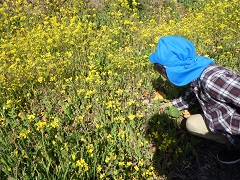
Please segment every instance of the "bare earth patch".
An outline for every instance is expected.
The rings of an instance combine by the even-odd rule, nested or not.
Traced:
[[[223,149],[222,145],[206,140],[201,140],[201,143],[195,147],[195,153],[186,157],[181,163],[172,165],[168,170],[168,176],[170,179],[183,180],[187,179],[188,180],[239,180],[240,178],[240,162],[232,165],[223,164],[217,161],[216,156],[219,150]]]

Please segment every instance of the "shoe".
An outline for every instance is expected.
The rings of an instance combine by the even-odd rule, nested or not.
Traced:
[[[219,162],[226,164],[232,164],[236,163],[240,161],[240,150],[233,149],[235,150],[229,149],[226,149],[222,150],[218,153],[217,158]]]

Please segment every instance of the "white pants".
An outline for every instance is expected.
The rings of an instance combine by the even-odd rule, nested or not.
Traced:
[[[200,114],[194,114],[196,115],[192,115],[187,119],[186,123],[186,127],[189,132],[194,135],[204,138],[212,140],[219,143],[226,144],[227,144],[227,139],[225,135],[218,133],[214,133],[210,131],[207,127],[205,123],[202,115]]]

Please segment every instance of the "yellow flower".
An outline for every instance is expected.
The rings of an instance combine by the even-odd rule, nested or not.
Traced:
[[[23,139],[27,138],[27,135],[32,131],[28,130],[22,130],[19,135],[18,138],[25,138]]]
[[[43,77],[40,77],[37,79],[39,83],[42,83],[44,79]]]
[[[30,122],[35,118],[35,115],[33,114],[29,114],[28,113],[27,118]]]
[[[76,118],[77,122],[79,123],[83,121],[84,117],[85,116],[81,115],[77,117]]]
[[[112,159],[110,157],[106,157],[105,162],[107,163]]]
[[[22,150],[21,152],[22,154],[23,159],[24,158],[28,158],[28,157],[25,150]]]
[[[129,120],[134,120],[135,116],[136,115],[131,114],[128,116]]]
[[[125,117],[121,116],[119,116],[115,118],[115,120],[119,120],[120,122],[124,122],[125,121]]]
[[[72,159],[75,160],[76,159],[76,155],[74,154],[72,154]]]
[[[19,112],[18,115],[19,118],[23,119],[24,117],[22,112]]]
[[[119,162],[118,165],[120,166],[124,166],[126,164],[123,162]]]
[[[93,144],[89,144],[86,148],[88,149],[86,150],[90,153],[93,152]]]
[[[111,139],[112,137],[111,133],[110,135],[109,133],[107,136],[107,139]]]
[[[86,142],[86,139],[82,137],[81,138],[80,140],[83,142]]]
[[[102,179],[106,176],[105,173],[101,173],[103,174],[100,174],[100,179]]]
[[[18,150],[16,150],[12,153],[17,157],[18,157]]]
[[[141,159],[138,163],[138,164],[140,167],[144,165],[143,159]]]
[[[101,172],[102,168],[101,165],[98,165],[97,167],[97,171],[98,173]]]
[[[128,167],[132,165],[132,162],[127,162],[126,166],[127,164],[127,168]]]
[[[47,122],[43,121],[44,122],[40,121],[36,123],[35,126],[37,126],[37,130],[41,130],[40,129],[47,126]]]
[[[134,168],[136,171],[139,171],[139,169],[137,165],[135,165]]]
[[[12,100],[7,100],[6,105],[2,107],[4,108],[2,109],[11,109],[13,107],[14,103],[14,101]]]
[[[127,102],[127,103],[129,106],[135,103],[135,100],[132,99]]]
[[[114,160],[117,158],[117,155],[111,152],[110,153],[110,157],[113,161]]]
[[[115,92],[119,95],[122,95],[124,91],[121,89],[119,89]]]
[[[88,164],[86,163],[84,159],[80,158],[82,159],[80,159],[76,162],[76,166],[82,168],[84,168],[85,171],[88,171],[89,167],[88,169]]]
[[[71,58],[72,56],[72,52],[68,51],[64,54],[68,57],[66,58]]]
[[[58,118],[54,118],[54,121],[50,123],[50,126],[54,128],[58,127],[59,119]]]

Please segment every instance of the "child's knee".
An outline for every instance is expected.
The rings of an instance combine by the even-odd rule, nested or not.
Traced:
[[[206,125],[203,119],[202,115],[198,114],[194,115],[191,115],[186,121],[186,129],[191,133],[195,134],[195,133],[199,134],[199,133],[201,134],[207,132],[208,132]]]

